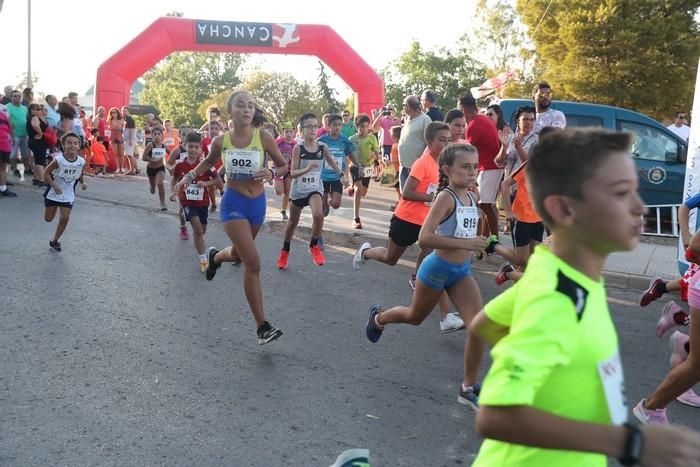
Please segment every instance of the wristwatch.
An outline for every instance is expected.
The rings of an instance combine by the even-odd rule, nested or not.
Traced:
[[[623,453],[622,455],[618,460],[623,466],[633,466],[639,463],[642,453],[644,445],[644,439],[643,434],[639,427],[629,423],[625,423],[623,426],[627,429],[627,435],[625,441]]]

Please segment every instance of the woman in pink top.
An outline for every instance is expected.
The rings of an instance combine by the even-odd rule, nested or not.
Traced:
[[[11,151],[10,138],[13,137],[13,130],[9,120],[7,106],[0,104],[0,197],[16,197],[15,193],[8,190],[6,178],[7,176],[7,166],[10,162],[10,155]]]
[[[116,173],[120,174],[123,173],[128,173],[131,171],[126,167],[122,168],[124,164],[124,143],[123,134],[124,122],[121,116],[120,110],[114,107],[109,110],[108,122],[109,126],[110,134],[109,138],[112,145],[115,161],[117,165],[117,169]]]

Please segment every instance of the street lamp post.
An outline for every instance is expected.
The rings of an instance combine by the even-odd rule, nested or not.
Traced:
[[[31,59],[31,0],[28,0],[28,47],[27,80],[27,87],[32,89],[32,82]]]

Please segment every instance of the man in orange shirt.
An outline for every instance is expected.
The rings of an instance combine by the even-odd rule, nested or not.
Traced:
[[[513,251],[499,245],[495,248],[496,252],[514,264],[506,263],[496,277],[496,284],[501,285],[508,280],[517,281],[522,275],[528,260],[536,245],[542,242],[545,228],[542,220],[531,205],[526,179],[526,171],[527,161],[525,161],[515,172],[502,183],[501,191],[506,219],[510,224],[514,247]],[[515,197],[511,205],[511,189],[514,185],[518,185]]]
[[[178,134],[178,130],[173,128],[171,120],[167,119],[164,122],[165,129],[163,133],[163,143],[167,149],[169,153],[179,146],[181,141]]]

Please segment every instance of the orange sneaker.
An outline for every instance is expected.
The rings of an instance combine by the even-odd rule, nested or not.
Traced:
[[[281,250],[279,258],[277,262],[277,267],[282,270],[286,269],[288,265],[288,262],[289,252],[284,250]]]
[[[321,266],[325,264],[325,259],[324,255],[322,251],[318,245],[309,248],[314,264]]]

